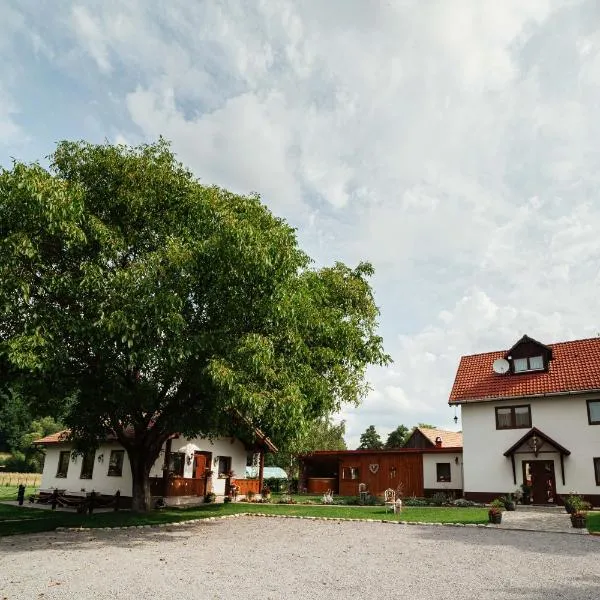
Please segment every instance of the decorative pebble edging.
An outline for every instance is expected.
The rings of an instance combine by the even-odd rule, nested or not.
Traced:
[[[243,517],[259,517],[293,519],[315,520],[326,521],[340,521],[380,523],[407,525],[430,526],[462,527],[495,529],[499,529],[499,527],[491,524],[463,524],[465,523],[399,521],[383,519],[355,518],[331,517],[291,515],[287,515],[263,513],[245,512],[228,515],[164,523],[141,525],[106,527],[92,528],[94,527],[57,527],[54,531],[61,532],[77,532],[104,531],[122,530],[145,529],[151,529],[182,526],[228,519]]]

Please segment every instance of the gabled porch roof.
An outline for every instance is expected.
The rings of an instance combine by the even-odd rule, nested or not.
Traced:
[[[537,457],[542,448],[547,446],[551,447],[560,454],[560,461],[562,482],[565,486],[565,480],[564,457],[570,455],[570,451],[543,432],[535,427],[533,427],[505,452],[504,456],[511,458],[514,484],[517,483],[515,458],[515,454],[520,453],[532,453]],[[524,450],[519,449],[526,445]],[[547,450],[542,451],[547,453]]]
[[[535,427],[532,427],[529,431],[503,454],[507,457],[516,453],[520,447],[531,440],[532,444],[529,444],[529,448],[526,452],[533,452],[536,456],[540,448],[545,444],[538,445],[537,440],[539,440],[551,446],[563,456],[568,456],[571,452],[542,431]]]

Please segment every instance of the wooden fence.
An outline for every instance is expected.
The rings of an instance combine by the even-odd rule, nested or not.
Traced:
[[[259,489],[259,479],[235,479],[231,482],[236,485],[238,489],[238,495],[246,495],[250,491],[258,494],[260,490]]]
[[[169,487],[167,493],[167,497],[180,496],[205,496],[205,479],[174,477],[169,479]],[[163,496],[163,478],[150,478],[151,494],[157,496]]]

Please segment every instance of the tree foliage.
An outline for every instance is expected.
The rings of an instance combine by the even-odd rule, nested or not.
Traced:
[[[383,449],[383,443],[379,434],[376,430],[374,425],[370,425],[360,437],[360,444],[358,449]]]
[[[330,418],[324,417],[315,420],[311,423],[293,439],[286,442],[284,446],[279,448],[279,452],[267,455],[265,462],[265,466],[278,466],[285,470],[290,478],[298,476],[298,456],[319,450],[346,450],[347,448],[344,438],[345,432],[345,422],[333,423]]]
[[[393,448],[401,448],[404,444],[408,438],[411,432],[406,426],[401,424],[394,430],[389,434],[384,447],[388,449]]]
[[[77,443],[91,445],[112,432],[126,449],[132,467],[134,507],[143,511],[149,504],[148,473],[166,439],[175,432],[187,435],[248,434],[248,421],[266,431],[278,444],[308,429],[314,420],[338,410],[343,402],[358,402],[368,390],[363,376],[367,365],[388,363],[376,330],[378,312],[368,281],[374,270],[366,262],[352,269],[340,263],[317,270],[298,246],[294,229],[268,211],[257,196],[238,196],[220,188],[203,186],[174,157],[165,141],[137,147],[61,142],[50,159],[50,169],[16,162],[0,174],[0,359],[19,371],[29,394],[41,408],[61,412]]]

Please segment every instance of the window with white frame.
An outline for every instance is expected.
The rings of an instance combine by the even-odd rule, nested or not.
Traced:
[[[514,372],[517,373],[531,371],[544,370],[544,363],[542,355],[524,358],[517,358],[513,359]]]

